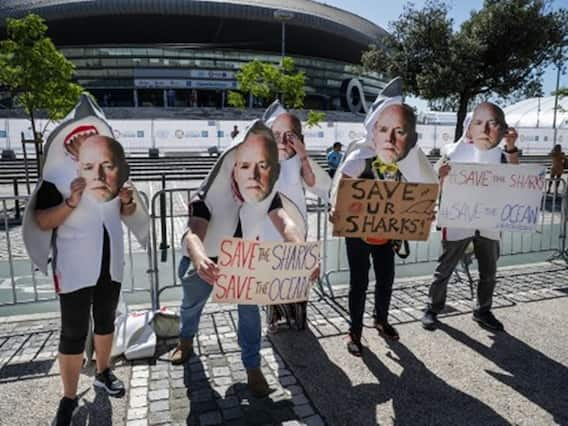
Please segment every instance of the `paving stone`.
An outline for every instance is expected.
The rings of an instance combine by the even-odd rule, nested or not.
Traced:
[[[213,368],[213,375],[214,377],[218,377],[229,376],[230,374],[230,369],[226,367],[215,367],[217,368]]]
[[[164,411],[160,412],[150,413],[148,420],[150,425],[154,425],[161,424],[169,422],[171,422],[171,415],[168,411]]]
[[[175,389],[186,388],[185,380],[181,379],[170,380],[170,386]]]
[[[294,385],[289,385],[285,387],[290,391],[293,396],[298,394],[303,393],[303,391],[301,387],[296,384],[292,384]]]
[[[135,408],[146,407],[148,403],[147,401],[147,397],[145,396],[142,397],[138,397],[132,398],[131,397],[129,406],[133,408]]]
[[[283,386],[294,384],[298,381],[296,379],[294,376],[288,376],[280,379],[280,384]]]
[[[145,407],[143,408],[129,408],[127,414],[127,419],[130,420],[146,419],[147,415],[147,408]]]
[[[325,424],[321,417],[319,415],[316,415],[303,419],[304,423],[305,421],[306,426],[325,426]]]
[[[146,398],[146,397],[148,394],[148,389],[145,385],[144,387],[140,387],[132,388],[130,390],[130,394],[131,398],[135,398],[142,397]]]
[[[169,410],[170,408],[170,404],[168,400],[158,400],[160,401],[152,402],[150,404],[150,411],[151,413]]]
[[[148,380],[144,378],[145,379],[132,379],[130,382],[130,388],[143,387],[147,386],[148,384]]]
[[[169,375],[167,370],[160,370],[156,371],[152,371],[151,376],[152,380],[167,379],[169,378]]]
[[[310,402],[304,394],[298,394],[294,396],[293,396],[292,400],[295,405],[297,405],[306,404]]]
[[[163,379],[159,380],[154,380],[150,381],[149,386],[150,390],[154,390],[167,389],[169,388],[170,382],[168,379]]]
[[[170,392],[172,399],[187,399],[188,392],[189,391],[185,388],[181,389],[172,389]]]
[[[169,389],[159,389],[161,390],[151,391],[148,394],[148,399],[151,401],[161,400],[168,399],[169,397]]]
[[[308,404],[303,404],[305,405],[300,405],[294,406],[293,410],[299,417],[303,418],[311,416],[314,414],[313,408]]]
[[[175,399],[170,399],[170,404],[172,411],[178,409],[186,408],[189,412],[190,405],[190,401],[188,399],[184,398],[179,398]]]
[[[130,421],[130,419],[126,424],[126,426],[147,426],[148,424],[148,423],[147,419],[137,419],[139,420],[134,420]]]

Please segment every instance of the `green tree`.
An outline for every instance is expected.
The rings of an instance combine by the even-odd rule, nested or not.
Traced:
[[[562,87],[557,90],[559,91],[554,91],[550,94],[554,97],[557,93],[560,98],[562,98],[568,96],[568,87]]]
[[[281,66],[254,60],[244,65],[236,75],[239,91],[246,94],[250,94],[257,98],[259,98],[269,102],[279,97],[282,103],[289,108],[302,108],[305,95],[305,76],[303,72],[295,72],[294,63],[293,58],[285,57],[282,62]],[[245,104],[245,99],[241,93],[233,91],[229,93],[228,101],[229,105],[242,108]]]
[[[30,120],[33,133],[37,139],[42,139],[45,128],[39,129],[36,122],[37,115],[39,110],[44,110],[47,114],[50,121],[61,119],[78,101],[82,88],[72,82],[74,67],[54,45],[50,38],[46,36],[47,26],[42,18],[34,14],[30,14],[21,19],[7,19],[7,39],[0,41],[0,84],[10,91],[15,100],[17,105],[23,106]]]
[[[421,10],[414,9],[414,5],[407,5],[399,19],[392,24],[392,33],[362,55],[364,68],[393,75],[399,75],[405,80],[405,88],[412,94],[434,102],[442,100],[457,107],[456,141],[463,133],[463,121],[472,100],[494,96],[504,98],[527,87],[536,92],[544,67],[555,61],[568,32],[567,10],[563,9],[553,11],[551,0],[485,0],[482,9],[473,12],[457,31],[453,31],[453,22],[448,16],[448,5],[436,0],[429,0]]]
[[[311,110],[309,110],[307,116],[306,125],[308,128],[315,127],[321,127],[319,124],[326,119],[326,115],[324,112],[320,112]]]

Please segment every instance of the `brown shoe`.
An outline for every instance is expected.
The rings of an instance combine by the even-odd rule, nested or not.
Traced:
[[[254,368],[250,369],[247,369],[248,387],[252,394],[257,398],[263,398],[269,395],[272,391],[267,382],[260,368]]]
[[[170,357],[170,362],[174,365],[180,365],[185,363],[190,357],[193,352],[193,340],[191,339],[180,338],[177,346],[173,352]]]

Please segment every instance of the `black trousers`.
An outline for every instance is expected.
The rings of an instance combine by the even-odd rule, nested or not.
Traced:
[[[346,238],[347,255],[350,271],[349,310],[351,322],[351,332],[359,337],[362,333],[366,296],[369,280],[370,257],[371,255],[376,279],[375,292],[375,303],[374,318],[380,322],[387,322],[395,271],[394,252],[390,243],[379,245],[372,245],[359,238]]]

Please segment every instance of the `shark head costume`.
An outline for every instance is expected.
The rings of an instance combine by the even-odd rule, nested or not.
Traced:
[[[278,162],[276,145],[271,133],[260,120],[255,120],[233,140],[231,147],[223,152],[202,184],[194,200],[202,200],[210,213],[206,235],[203,244],[209,257],[217,257],[221,241],[225,238],[234,236],[240,221],[243,238],[251,240],[267,240],[264,224],[271,204],[278,192],[278,176],[280,168]],[[280,193],[283,208],[299,228],[300,232],[305,233],[301,213],[295,204],[283,194]],[[263,166],[268,174],[266,182],[254,182],[254,179],[245,177],[253,167],[261,161],[267,160]],[[264,144],[264,153],[248,148],[253,144]],[[264,160],[258,157],[259,153],[265,156]]]
[[[78,158],[81,146],[86,138],[96,135],[112,138],[112,130],[103,113],[91,97],[83,94],[75,107],[50,134],[45,145],[45,162],[41,177],[26,207],[22,231],[24,243],[31,260],[42,272],[47,274],[47,266],[50,252],[52,252],[56,289],[60,292],[69,292],[95,283],[100,271],[103,224],[111,240],[111,275],[114,281],[122,281],[123,265],[123,249],[120,201],[114,192],[100,201],[85,193],[77,206],[61,226],[54,230],[42,231],[37,224],[34,214],[38,192],[44,181],[53,184],[65,200],[70,196],[70,184],[78,176],[79,170]],[[129,183],[133,190],[133,198],[137,205],[135,213],[122,219],[143,246],[147,244],[149,216],[137,190]],[[127,165],[117,184],[121,186],[127,178],[128,170]]]
[[[383,112],[396,105],[402,108],[409,108],[402,102],[402,79],[398,77],[387,84],[372,104],[364,121],[365,135],[363,139],[352,142],[347,149],[342,162],[334,178],[332,188],[332,204],[334,204],[339,181],[343,173],[356,179],[363,171],[367,160],[377,156],[377,150],[375,144],[375,129],[377,121]],[[438,183],[438,179],[428,159],[416,142],[416,138],[414,138],[395,161],[398,169],[406,181],[417,183]],[[383,160],[386,164],[388,161]]]
[[[315,177],[315,183],[312,187],[308,187],[305,183],[301,175],[302,165],[299,156],[294,153],[287,158],[280,160],[280,174],[278,182],[278,191],[285,196],[296,205],[302,216],[304,224],[300,225],[307,230],[307,213],[306,190],[316,195],[327,203],[329,199],[329,191],[331,184],[331,180],[328,175],[319,164],[307,157]],[[263,120],[267,126],[272,127],[278,118],[289,112],[276,100],[268,107],[263,116]],[[275,228],[271,223],[267,223],[269,230],[269,239],[276,241],[281,240]]]

